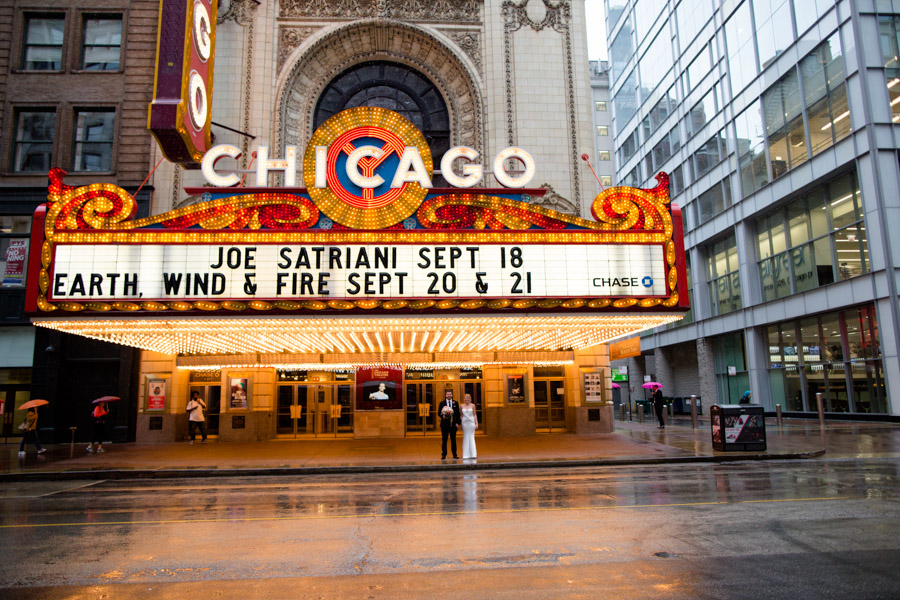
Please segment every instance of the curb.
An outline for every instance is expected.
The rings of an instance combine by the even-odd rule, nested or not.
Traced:
[[[415,473],[439,471],[469,471],[538,469],[543,468],[612,467],[640,465],[683,464],[720,464],[747,461],[804,460],[822,457],[825,453],[825,449],[813,451],[777,454],[742,454],[678,457],[557,460],[550,459],[508,462],[491,462],[481,463],[373,465],[266,468],[249,467],[245,468],[155,469],[136,469],[132,470],[116,469],[24,472],[0,474],[0,482],[157,479],[288,476],[304,476],[338,474]]]

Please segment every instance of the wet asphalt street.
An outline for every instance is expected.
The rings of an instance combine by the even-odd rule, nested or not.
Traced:
[[[894,459],[847,459],[627,467],[248,478],[4,483],[0,489],[0,597],[69,598],[231,598],[792,598],[900,598],[900,462]]]

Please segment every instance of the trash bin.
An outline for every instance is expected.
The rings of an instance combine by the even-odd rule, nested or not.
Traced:
[[[673,407],[673,413],[679,415],[684,414],[684,403],[682,397],[675,397],[672,399]]]
[[[762,406],[756,405],[733,405],[714,405],[710,407],[712,441],[714,449],[720,451],[763,451],[767,449],[766,442],[764,411]]]

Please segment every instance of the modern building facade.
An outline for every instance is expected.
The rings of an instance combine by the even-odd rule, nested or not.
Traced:
[[[642,356],[618,362],[627,367],[631,397],[643,398],[641,385],[646,375],[662,383],[669,397],[701,396],[704,405],[735,401],[747,389],[768,410],[815,413],[819,393],[827,413],[900,416],[900,312],[897,269],[900,245],[891,230],[900,213],[900,173],[898,40],[900,4],[887,0],[607,0],[613,126],[618,178],[623,184],[646,184],[661,170],[670,173],[672,198],[684,209],[693,310],[683,322],[642,336]]]

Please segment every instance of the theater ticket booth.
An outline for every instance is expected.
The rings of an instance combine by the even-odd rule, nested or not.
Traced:
[[[449,392],[458,403],[471,393],[484,434],[501,436],[612,431],[611,394],[586,394],[585,373],[595,375],[610,392],[608,341],[676,321],[689,309],[680,210],[668,200],[668,178],[662,173],[656,189],[611,188],[596,196],[588,219],[539,206],[544,189],[527,187],[536,166],[526,150],[512,147],[497,154],[492,175],[502,187],[474,187],[484,174],[470,150],[453,148],[442,175],[453,188],[429,188],[434,167],[427,141],[410,122],[392,111],[362,106],[337,114],[315,131],[303,155],[303,187],[240,187],[233,146],[216,147],[203,156],[207,186],[184,190],[201,201],[163,214],[135,220],[135,198],[113,184],[68,187],[60,170],[51,170],[48,202],[35,212],[29,255],[26,307],[35,325],[141,348],[141,380],[168,381],[162,396],[152,397],[144,384],[136,397],[138,441],[177,440],[190,390],[198,389],[210,405],[210,423],[221,441],[342,437],[395,437],[438,434],[438,406]],[[288,159],[276,160],[268,148],[270,160],[258,161],[257,179],[266,183],[298,166]],[[197,381],[198,369],[220,373],[212,381]],[[526,386],[507,387],[511,372]],[[524,166],[514,173],[504,171],[511,160]]]

